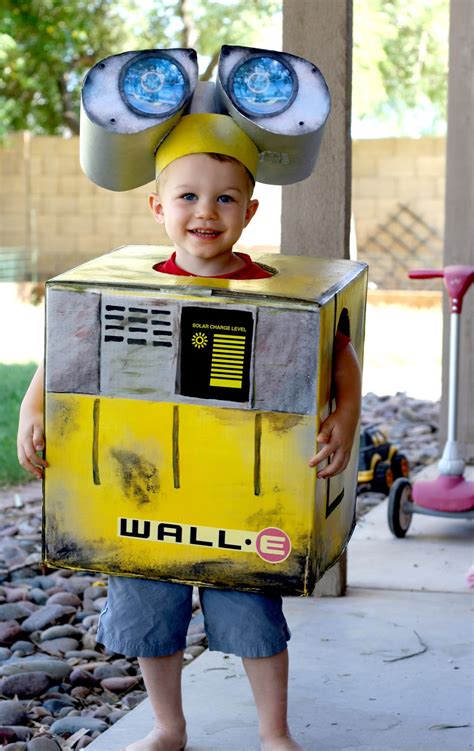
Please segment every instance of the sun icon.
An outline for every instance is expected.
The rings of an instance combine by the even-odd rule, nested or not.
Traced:
[[[206,334],[202,333],[195,333],[192,337],[192,343],[194,347],[199,348],[203,348],[207,345],[208,341]]]

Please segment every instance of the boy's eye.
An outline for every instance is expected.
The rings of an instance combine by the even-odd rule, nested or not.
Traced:
[[[187,201],[191,201],[196,199],[197,198],[196,194],[192,193],[186,193],[181,196],[183,200]]]
[[[225,194],[218,196],[218,201],[222,203],[229,203],[233,201],[234,200],[232,197],[232,196]]]

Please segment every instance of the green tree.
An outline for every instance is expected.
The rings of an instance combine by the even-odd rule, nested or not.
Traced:
[[[120,46],[124,40],[123,25],[112,0],[77,0],[73,3],[56,0],[3,0],[0,13],[0,63],[2,70],[0,81],[0,121],[4,130],[28,129],[38,133],[58,133],[67,128],[78,133],[78,108],[77,91],[84,72],[97,58]]]
[[[281,9],[281,0],[156,0],[152,3],[141,0],[76,0],[70,3],[59,0],[2,0],[0,11],[0,134],[13,130],[29,130],[36,133],[59,134],[69,131],[78,133],[80,86],[85,73],[98,59],[130,49],[192,46],[205,58],[202,78],[209,79],[214,71],[220,47],[224,43],[251,45],[258,29]]]
[[[387,125],[393,135],[411,135],[405,131],[416,123],[419,134],[435,134],[444,128],[446,119],[448,56],[449,0],[354,0],[354,40],[353,105],[354,119],[360,122],[375,121]]]

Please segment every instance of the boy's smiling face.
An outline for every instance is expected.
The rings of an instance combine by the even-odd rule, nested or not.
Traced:
[[[159,193],[150,195],[149,203],[156,220],[165,226],[166,231],[173,243],[176,253],[176,263],[185,270],[197,275],[210,276],[231,273],[243,265],[242,260],[233,254],[233,247],[258,208],[258,201],[251,199],[251,188],[250,179],[243,165],[234,160],[220,161],[206,154],[190,154],[171,162],[160,175],[158,189]]]

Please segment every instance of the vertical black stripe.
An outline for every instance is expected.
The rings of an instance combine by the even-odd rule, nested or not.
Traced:
[[[176,489],[180,488],[180,478],[179,455],[179,408],[176,404],[173,408],[173,431],[172,442],[173,446],[172,450],[173,454],[173,472],[174,488]]]
[[[254,443],[254,495],[259,496],[261,492],[261,445],[262,423],[262,414],[258,412],[255,416]]]
[[[100,399],[95,399],[93,409],[93,439],[92,456],[93,478],[94,485],[100,485],[99,462],[98,458],[99,450],[99,435],[100,413]]]

